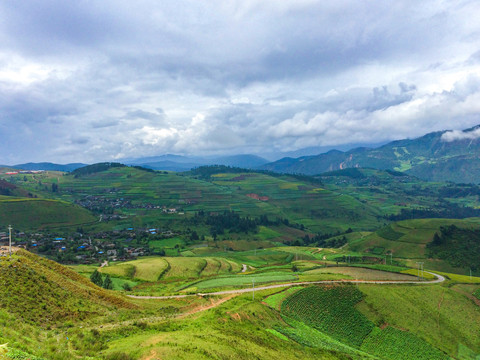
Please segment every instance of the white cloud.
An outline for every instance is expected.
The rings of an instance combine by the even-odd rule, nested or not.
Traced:
[[[261,0],[204,2],[181,0],[174,4],[147,0],[138,1],[66,2],[59,0],[27,1],[0,4],[4,20],[0,25],[0,164],[30,161],[87,162],[166,153],[258,152],[360,142],[371,143],[421,135],[430,131],[467,128],[480,123],[480,36],[480,3],[476,1],[398,1],[394,3],[347,0],[332,2],[312,0],[278,2]]]
[[[466,132],[457,130],[449,131],[445,132],[442,136],[441,139],[446,142],[450,142],[462,140],[475,140],[480,138],[480,128],[474,129],[476,130]]]

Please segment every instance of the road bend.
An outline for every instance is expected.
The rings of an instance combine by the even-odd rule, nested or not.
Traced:
[[[296,282],[262,286],[241,289],[220,291],[208,293],[202,293],[178,295],[156,296],[127,295],[128,297],[138,299],[175,299],[196,296],[209,296],[246,293],[255,291],[302,285],[329,284],[376,284],[380,285],[385,284],[408,284],[425,285],[445,282],[445,277],[441,275],[432,272],[424,271],[425,272],[435,276],[435,279],[429,281],[421,280],[404,281],[398,280],[324,280],[318,281]]]

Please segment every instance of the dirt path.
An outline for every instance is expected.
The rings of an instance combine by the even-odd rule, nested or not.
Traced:
[[[209,293],[200,293],[188,295],[151,296],[146,296],[126,295],[132,298],[141,299],[163,299],[182,298],[190,296],[209,296],[216,295],[239,294],[255,291],[294,286],[303,285],[326,284],[344,283],[345,284],[415,284],[422,285],[438,283],[445,281],[445,277],[435,273],[424,271],[437,277],[436,279],[429,281],[425,281],[417,280],[413,281],[377,280],[328,280],[304,282],[299,282],[262,286],[254,288],[248,288],[242,289],[221,291]]]
[[[246,272],[247,269],[247,265],[246,264],[242,264],[242,272],[241,270],[242,273]]]
[[[229,300],[234,297],[238,295],[239,294],[230,294],[230,295],[220,299],[216,301],[211,300],[211,304],[204,306],[200,306],[189,311],[178,315],[176,318],[182,318],[201,312],[214,308]]]
[[[134,323],[148,322],[153,323],[167,320],[168,319],[182,319],[189,316],[214,308],[222,304],[236,296],[239,294],[230,294],[230,295],[217,300],[211,299],[210,304],[206,305],[201,305],[185,312],[176,314],[161,316],[154,316],[137,319],[127,320],[111,324],[107,324],[99,326],[94,326],[95,328],[99,328],[103,330],[110,330],[116,328],[136,324]],[[142,298],[151,298],[155,299],[159,297],[143,297],[131,296],[129,297]],[[188,295],[191,296],[198,296],[196,295]],[[176,298],[173,296],[169,298]]]

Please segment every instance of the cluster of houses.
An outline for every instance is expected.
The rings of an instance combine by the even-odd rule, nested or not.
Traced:
[[[109,198],[102,196],[89,195],[79,200],[76,200],[75,203],[83,207],[93,211],[100,211],[103,209],[145,209],[149,210],[156,209],[161,209],[163,213],[172,214],[181,214],[177,208],[158,205],[149,203],[136,203],[134,204],[129,200],[122,198]]]
[[[21,170],[17,171],[8,171],[3,174],[9,175],[26,174],[37,174],[42,173],[45,171],[43,170]]]
[[[140,256],[149,255],[151,251],[148,245],[148,240],[152,235],[154,238],[166,238],[178,235],[170,230],[155,229],[157,228],[140,229],[128,228],[127,229],[104,232],[88,235],[77,233],[67,236],[56,234],[52,234],[15,232],[12,236],[12,245],[32,251],[43,255],[47,255],[59,259],[63,259],[68,262],[91,263],[106,259],[114,261],[119,261],[128,260]],[[0,232],[0,246],[4,245],[8,245],[9,238],[8,234],[4,232]],[[145,238],[146,236],[147,241],[138,241],[138,238]]]

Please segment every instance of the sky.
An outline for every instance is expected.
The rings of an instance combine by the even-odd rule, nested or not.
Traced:
[[[0,164],[47,161],[62,163],[107,161],[164,154],[203,155],[252,153],[261,156],[316,146],[339,146],[347,144],[370,144],[420,136],[431,131],[454,130],[445,140],[452,141],[462,136],[461,130],[480,124],[480,2],[476,0],[435,1],[311,0],[187,0],[165,1],[77,0],[5,0],[0,2]],[[480,131],[468,136],[480,137]]]

